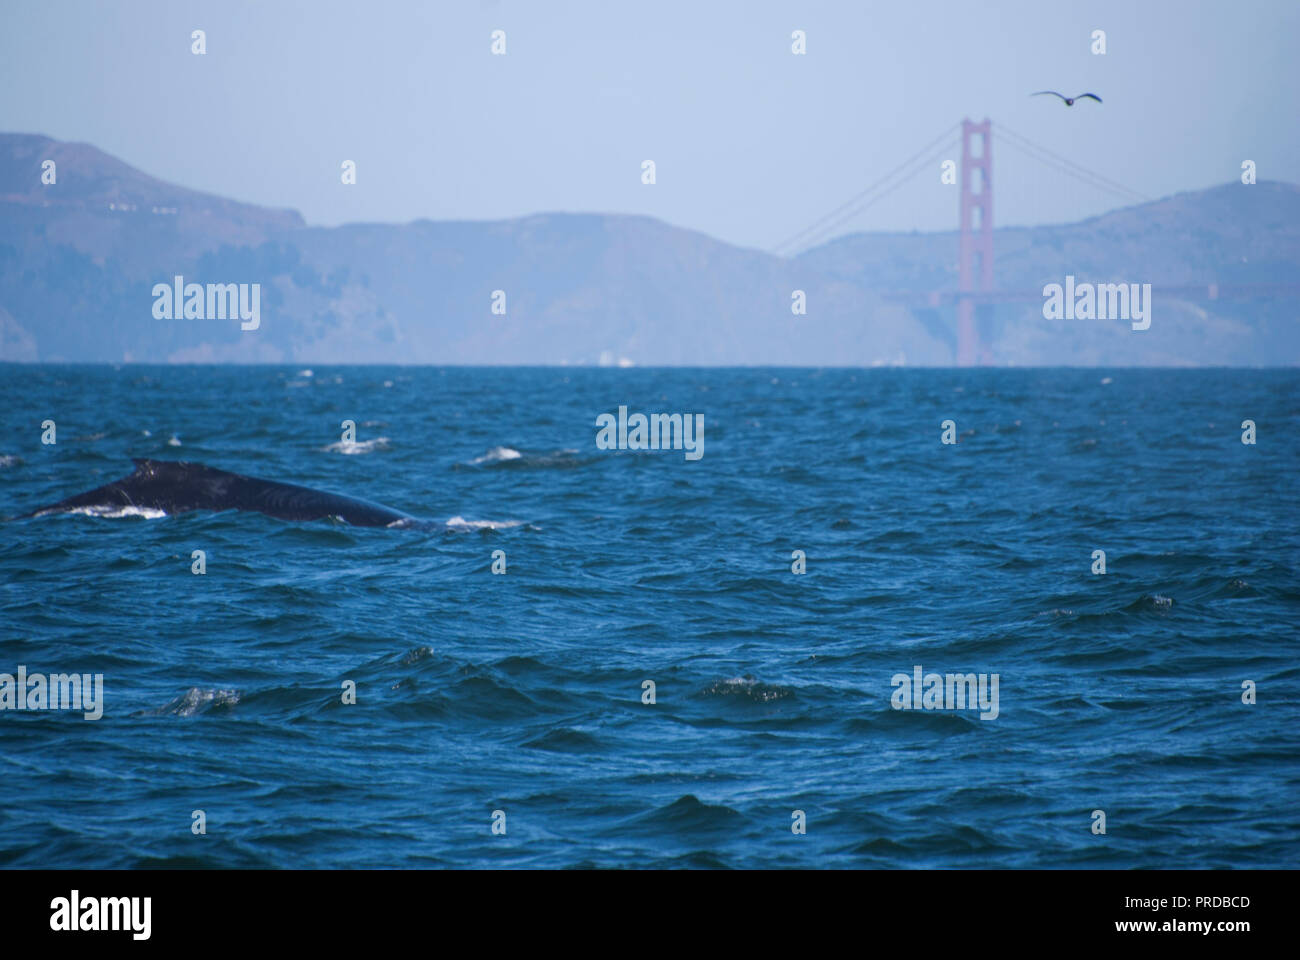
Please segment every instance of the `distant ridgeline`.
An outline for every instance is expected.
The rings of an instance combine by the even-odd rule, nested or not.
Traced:
[[[30,135],[0,134],[0,361],[540,364],[950,365],[957,347],[952,309],[890,297],[898,291],[951,291],[956,288],[957,233],[854,234],[786,260],[641,216],[545,214],[504,221],[308,227],[297,213],[247,205],[159,182],[90,146]],[[1135,330],[1124,320],[1056,316],[1039,302],[999,303],[980,310],[980,338],[995,364],[1174,365],[1272,365],[1300,363],[1300,296],[1213,299],[1169,290],[1187,285],[1292,285],[1300,275],[1300,187],[1276,182],[1234,182],[1066,225],[995,230],[997,288],[1035,291],[1072,277],[1080,284],[1151,284],[1150,328]],[[205,297],[190,296],[188,284],[201,285]]]

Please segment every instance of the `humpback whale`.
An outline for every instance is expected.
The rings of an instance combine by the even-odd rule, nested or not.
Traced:
[[[212,468],[199,463],[132,458],[136,466],[133,473],[116,481],[25,514],[27,518],[66,512],[112,513],[130,509],[159,511],[168,515],[197,510],[223,511],[228,510],[255,511],[284,520],[305,521],[334,518],[356,526],[407,526],[417,521],[411,516],[379,504],[288,483],[266,480]]]

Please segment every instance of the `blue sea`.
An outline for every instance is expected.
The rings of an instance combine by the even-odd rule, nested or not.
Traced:
[[[54,515],[0,522],[0,672],[103,674],[103,717],[68,711],[0,711],[0,865],[13,868],[963,867],[1294,867],[1300,864],[1300,513],[1300,372],[1292,370],[1038,370],[15,366],[0,366],[0,516],[16,516],[131,473],[131,457],[182,460],[361,497],[434,521],[414,529],[360,528],[230,511],[157,517]],[[597,416],[628,412],[702,414],[704,455],[597,449]],[[998,676],[998,710],[895,708],[896,676],[936,672]],[[356,444],[340,443],[343,420],[356,422]],[[41,443],[44,420],[55,421],[56,444]],[[1255,422],[1257,443],[1243,444],[1243,420]]]

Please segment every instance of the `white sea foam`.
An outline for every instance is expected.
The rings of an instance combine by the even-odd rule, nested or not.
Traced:
[[[167,516],[166,511],[156,508],[131,505],[122,506],[115,505],[111,506],[95,506],[81,507],[65,511],[70,514],[108,518],[139,517],[150,519],[157,519]]]
[[[470,463],[475,464],[497,462],[520,459],[523,455],[517,450],[503,446],[499,446],[491,449],[485,454],[470,461]]]
[[[388,437],[379,437],[371,440],[356,442],[338,441],[323,448],[327,452],[334,452],[346,455],[355,455],[368,453],[389,448],[390,442]]]
[[[471,531],[485,529],[498,530],[518,526],[522,521],[509,521],[467,520],[459,515],[446,521],[446,526],[450,529]]]

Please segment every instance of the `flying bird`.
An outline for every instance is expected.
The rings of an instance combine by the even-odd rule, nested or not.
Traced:
[[[1068,98],[1058,92],[1049,90],[1037,92],[1030,95],[1054,95],[1063,100],[1067,107],[1073,106],[1076,100],[1087,98],[1095,99],[1098,103],[1102,103],[1101,98],[1092,93],[1086,93],[1078,95],[1072,98]]]

